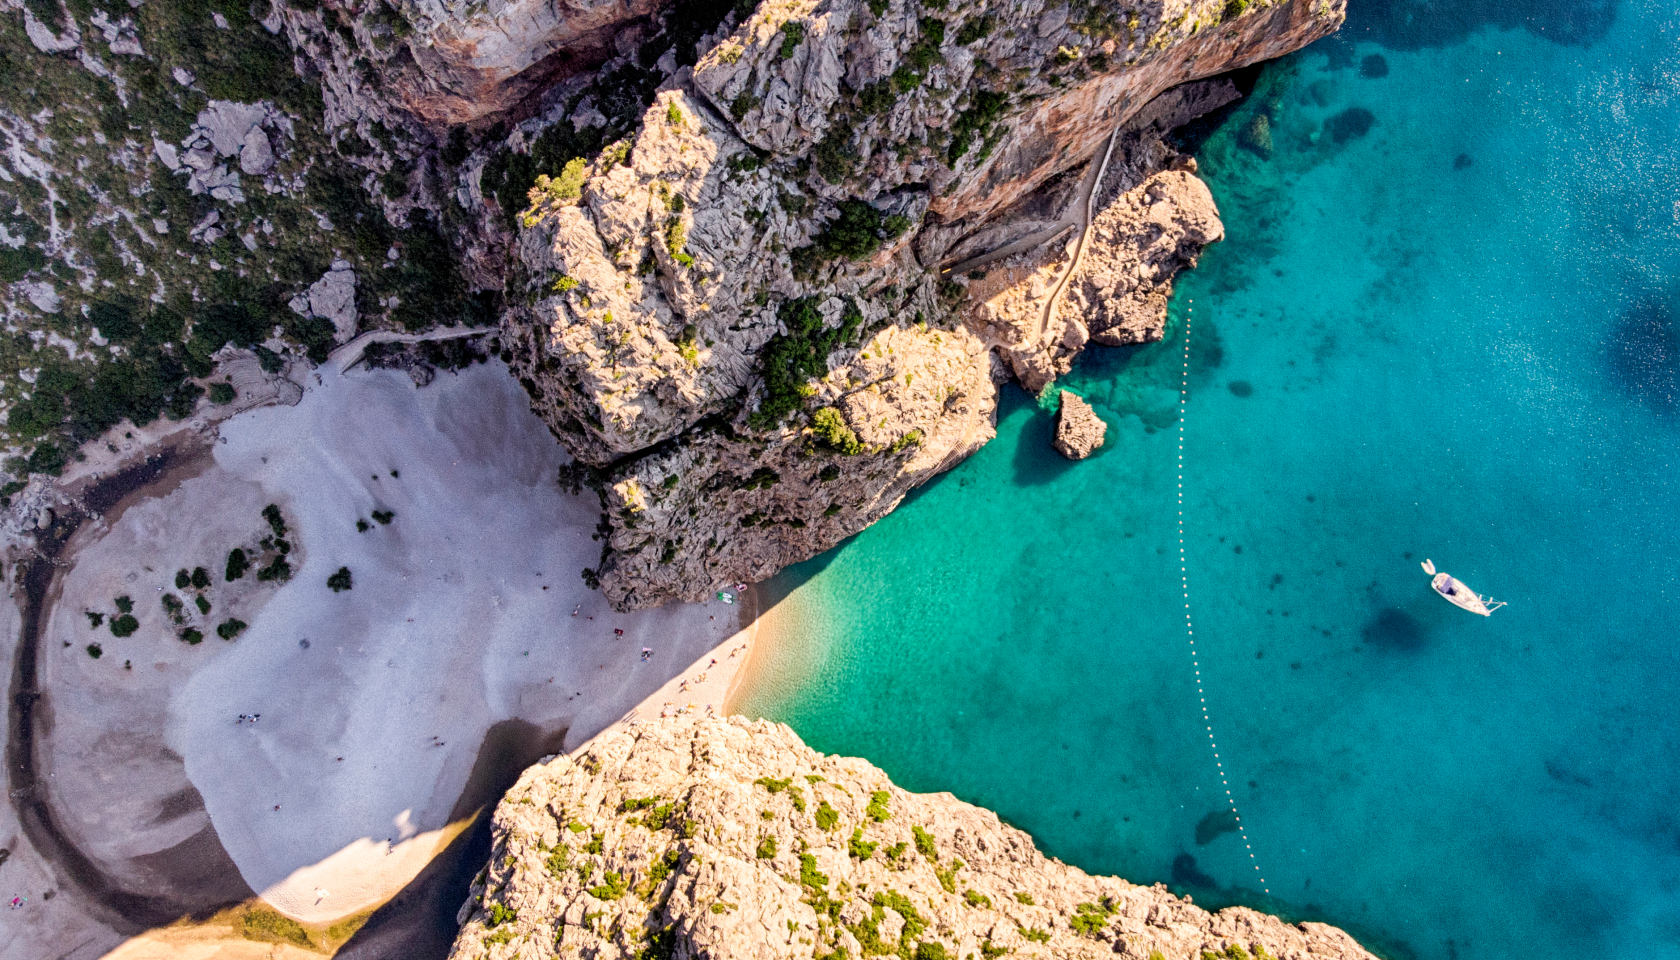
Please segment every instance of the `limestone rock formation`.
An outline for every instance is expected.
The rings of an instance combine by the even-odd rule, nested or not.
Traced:
[[[889,954],[923,957],[993,956],[1004,950],[1023,958],[1159,957],[1189,960],[1236,945],[1255,956],[1295,960],[1374,960],[1338,928],[1314,923],[1293,924],[1241,907],[1210,913],[1160,887],[1139,887],[1113,877],[1095,877],[1040,854],[1029,837],[991,813],[944,794],[912,794],[893,785],[882,771],[861,759],[826,756],[807,748],[789,728],[766,721],[677,718],[649,722],[599,738],[580,757],[560,757],[528,770],[495,811],[491,861],[473,884],[452,957],[730,958],[736,960]]]
[[[1104,345],[1120,345],[1150,342],[1161,338],[1174,276],[1182,269],[1193,268],[1203,246],[1223,239],[1224,231],[1214,201],[1205,184],[1193,174],[1193,167],[1160,171],[1117,198],[1092,222],[1092,245],[1068,287],[1068,310],[1084,318],[1092,340]]]
[[[1089,457],[1103,443],[1107,424],[1098,417],[1090,404],[1071,392],[1062,389],[1059,395],[1060,406],[1055,435],[1052,442],[1055,450],[1070,459],[1079,460]]]
[[[610,531],[597,577],[617,605],[631,607],[707,596],[722,583],[759,579],[833,545],[889,511],[909,489],[959,461],[991,437],[998,374],[1006,368],[1035,392],[1066,371],[1086,342],[1133,343],[1156,336],[1172,275],[1221,234],[1211,200],[1162,139],[1166,131],[1237,96],[1229,83],[1185,83],[1290,50],[1337,27],[1341,3],[1315,0],[1231,4],[1176,0],[1157,13],[1067,7],[1045,0],[998,8],[976,0],[934,12],[890,0],[764,0],[749,17],[730,13],[687,68],[666,64],[662,88],[622,139],[538,179],[518,225],[515,298],[503,322],[511,361],[539,412],[580,460],[598,469]],[[1083,228],[1093,206],[1099,211],[1065,306],[1046,327],[1035,296],[1007,296],[986,310],[958,309],[967,279],[938,275],[949,250],[968,258],[1030,244],[1031,233]],[[518,139],[528,145],[546,129],[602,129],[605,90],[592,87]],[[1058,174],[1097,170],[1093,157],[1119,126],[1097,202]],[[1033,200],[1041,185],[1063,210]]]

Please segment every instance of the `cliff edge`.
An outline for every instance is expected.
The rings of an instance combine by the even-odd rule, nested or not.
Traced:
[[[893,955],[921,960],[977,956],[1194,960],[1212,952],[1222,957],[1375,960],[1342,930],[1318,923],[1291,924],[1240,906],[1210,913],[1158,886],[1140,887],[1112,877],[1095,877],[1040,854],[1029,836],[949,794],[913,794],[895,787],[881,770],[861,759],[826,756],[808,748],[784,725],[735,717],[724,720],[680,718],[650,722],[600,738],[578,757],[558,757],[528,770],[495,811],[492,859],[472,888],[451,958],[566,957],[629,958],[827,958]]]

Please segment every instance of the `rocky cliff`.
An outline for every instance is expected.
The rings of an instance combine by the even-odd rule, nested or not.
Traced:
[[[537,179],[515,221],[518,260],[505,327],[512,360],[540,412],[579,459],[598,468],[609,528],[599,582],[623,608],[706,596],[721,583],[759,579],[832,546],[893,508],[905,493],[991,438],[996,384],[1011,373],[1036,392],[1067,369],[1088,340],[1118,344],[1159,338],[1172,276],[1222,233],[1210,195],[1162,139],[1164,132],[1236,96],[1230,85],[1188,82],[1297,48],[1340,25],[1342,5],[1326,0],[1180,0],[1145,10],[1043,0],[998,7],[980,0],[920,5],[897,0],[765,0],[747,16],[738,5],[696,43],[692,68],[664,57],[657,95],[634,117],[602,113],[609,91],[591,86],[523,135],[540,140],[562,130],[570,157]],[[990,290],[983,300],[965,285],[1002,253],[1029,261],[1027,289]],[[1069,267],[1044,242],[1061,227],[1077,240],[1094,220],[1093,239]],[[477,189],[495,191],[499,167]],[[601,147],[579,150],[588,130]]]
[[[895,787],[883,772],[861,759],[825,756],[806,747],[788,728],[767,721],[675,719],[649,722],[599,739],[578,757],[560,757],[528,770],[495,811],[493,856],[463,908],[454,959],[564,957],[766,958],[900,956],[923,960],[977,956],[1191,960],[1204,957],[1374,960],[1347,933],[1320,923],[1290,924],[1243,907],[1210,913],[1160,887],[1139,887],[1116,878],[1092,876],[1040,854],[1026,834],[947,794],[913,794]]]

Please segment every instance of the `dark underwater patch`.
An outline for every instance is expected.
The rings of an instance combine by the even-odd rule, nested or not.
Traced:
[[[1243,380],[1233,380],[1228,385],[1229,391],[1235,396],[1239,398],[1247,398],[1253,395],[1254,389],[1251,383]]]
[[[1680,340],[1680,332],[1665,297],[1645,296],[1624,311],[1618,319],[1607,347],[1612,377],[1619,387],[1660,414],[1670,416],[1675,414],[1680,401]]]
[[[1380,610],[1362,629],[1362,635],[1366,643],[1382,649],[1411,652],[1421,649],[1425,643],[1425,632],[1421,623],[1410,615],[1395,607],[1387,607]]]
[[[1194,856],[1184,853],[1175,858],[1172,865],[1171,874],[1173,882],[1182,886],[1205,888],[1214,888],[1218,885],[1213,877],[1199,870]]]
[[[1466,169],[1473,165],[1473,158],[1467,153],[1460,153],[1454,158],[1453,165],[1453,170],[1458,171]]]
[[[1195,840],[1197,845],[1204,846],[1223,834],[1238,832],[1239,826],[1236,813],[1229,809],[1220,809],[1208,813],[1198,823],[1195,830]]]
[[[1413,50],[1454,45],[1483,28],[1524,29],[1536,36],[1565,46],[1587,46],[1606,35],[1615,20],[1618,0],[1349,0],[1347,21],[1341,32],[1348,37],[1374,41],[1391,50]]]
[[[1390,69],[1386,58],[1379,54],[1371,54],[1364,57],[1361,63],[1360,76],[1367,78],[1382,78],[1388,76]]]
[[[1326,121],[1326,128],[1335,143],[1342,144],[1349,140],[1365,136],[1374,124],[1376,118],[1370,111],[1360,107],[1351,107],[1333,116]]]

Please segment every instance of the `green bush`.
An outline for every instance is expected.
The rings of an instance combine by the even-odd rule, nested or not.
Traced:
[[[217,382],[210,385],[209,392],[209,400],[215,404],[227,404],[236,399],[237,394],[235,388],[228,382]]]
[[[815,815],[815,820],[818,827],[826,831],[832,831],[837,827],[839,819],[839,813],[825,799],[820,802]]]
[[[803,41],[805,32],[803,23],[795,21],[787,21],[782,24],[781,30],[783,37],[778,54],[779,59],[784,60],[789,59]]]
[[[226,641],[232,641],[247,628],[247,624],[235,618],[230,618],[216,627],[217,636]]]
[[[504,903],[492,903],[488,912],[489,917],[485,925],[489,928],[494,928],[513,921],[518,917],[515,910],[508,908]]]
[[[782,302],[777,314],[788,332],[771,337],[760,353],[761,369],[766,388],[766,395],[759,410],[748,419],[756,429],[772,428],[803,403],[807,380],[828,375],[827,357],[841,344],[852,339],[862,324],[862,314],[853,307],[847,311],[839,327],[825,328],[814,297]]]
[[[978,17],[970,18],[959,28],[955,40],[958,45],[967,46],[988,35],[995,25],[995,19],[992,15],[988,14]]]
[[[1116,912],[1111,901],[1106,897],[1099,903],[1081,903],[1076,906],[1074,915],[1069,919],[1070,927],[1077,933],[1083,936],[1097,936],[1107,925],[1109,918]],[[1243,960],[1248,960],[1245,955]]]
[[[972,907],[984,907],[988,909],[992,907],[992,902],[989,897],[973,889],[969,889],[964,892],[964,899],[967,904]]]
[[[912,831],[914,844],[918,852],[925,858],[933,862],[937,862],[938,855],[934,837],[919,825],[912,825]]]
[[[770,835],[763,837],[757,846],[755,853],[758,859],[771,859],[775,857],[777,853],[777,844],[775,835]]]
[[[562,841],[551,851],[545,861],[545,867],[556,880],[561,879],[564,872],[569,867],[569,849]]]
[[[111,633],[118,638],[123,638],[133,635],[139,628],[139,621],[132,614],[124,614],[113,619],[110,624]]]
[[[270,504],[263,509],[262,515],[269,524],[275,537],[284,537],[287,531],[287,527],[280,510],[276,504]]]
[[[179,638],[190,645],[196,645],[203,641],[203,635],[201,631],[193,628],[187,628],[179,633]]]
[[[863,840],[863,827],[855,827],[848,844],[849,853],[854,859],[869,860],[879,845],[878,842],[868,842]]]
[[[588,889],[588,893],[597,899],[605,901],[615,901],[621,899],[628,890],[628,886],[620,873],[608,871],[603,876],[603,884]]]
[[[965,865],[960,859],[953,859],[945,868],[935,867],[935,874],[941,885],[949,893],[956,893],[954,874]]]
[[[91,658],[98,659],[103,655],[102,647],[98,642],[87,644],[86,651]]]
[[[828,884],[829,878],[818,870],[815,857],[808,853],[803,853],[799,855],[801,865],[800,874],[800,881],[802,885],[813,890],[820,890]]]
[[[942,944],[935,942],[923,942],[918,945],[914,954],[914,960],[954,960]]]
[[[287,558],[283,554],[276,557],[266,566],[258,570],[257,577],[258,582],[267,582],[272,581],[285,582],[289,580],[292,574],[292,570]]]
[[[947,153],[948,162],[953,164],[969,150],[976,135],[981,137],[984,144],[981,156],[982,160],[989,155],[995,123],[1001,117],[1010,102],[1006,93],[980,90],[975,93],[968,108],[958,114],[951,127],[951,138]]]
[[[758,779],[754,781],[755,785],[763,786],[766,790],[772,794],[777,794],[787,789],[792,783],[792,777],[780,779],[771,778],[766,776]]]
[[[120,613],[132,613],[134,605],[132,599],[126,595],[115,598],[114,603]]]
[[[389,525],[394,518],[394,512],[387,510],[384,511],[374,510],[371,515],[375,521],[382,525]]]
[[[209,588],[211,584],[211,580],[207,570],[203,567],[195,567],[192,572],[190,578],[190,585],[194,588],[202,590]]]
[[[241,548],[234,548],[228,555],[225,567],[225,580],[230,583],[241,578],[249,568],[250,563],[245,551]]]
[[[86,611],[85,614],[89,620],[91,629],[96,629],[102,625],[104,621],[104,614],[100,612],[90,611]]]
[[[210,603],[202,594],[195,596],[194,601],[201,615],[208,615],[212,608]]]
[[[352,589],[353,583],[352,574],[348,567],[341,566],[338,570],[327,579],[327,586],[336,593]]]
[[[818,441],[823,445],[830,449],[848,456],[862,453],[863,447],[856,434],[846,423],[842,414],[836,408],[826,407],[817,411],[812,418],[812,430]]]
[[[873,791],[866,809],[866,815],[873,822],[886,822],[892,818],[889,809],[890,791]]]
[[[1015,899],[1020,903],[1030,906],[1035,904],[1034,898],[1029,893],[1018,891],[1014,895]]]
[[[239,918],[236,927],[243,938],[252,940],[288,942],[311,950],[318,948],[306,930],[296,921],[272,911],[260,909],[252,909]]]
[[[1023,938],[1030,942],[1039,943],[1048,943],[1050,939],[1049,933],[1039,928],[1018,928],[1018,931]]]

